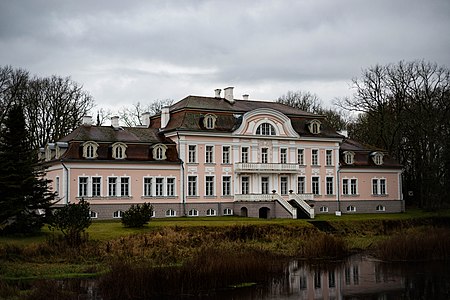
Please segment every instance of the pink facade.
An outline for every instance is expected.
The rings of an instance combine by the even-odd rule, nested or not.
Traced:
[[[147,125],[136,128],[94,126],[88,123],[81,126],[72,134],[58,142],[47,146],[44,154],[49,166],[47,177],[53,181],[53,188],[59,193],[61,205],[84,198],[89,201],[96,217],[101,218],[117,217],[129,204],[149,202],[155,206],[155,217],[178,216],[194,216],[241,215],[255,217],[314,217],[316,213],[395,212],[403,210],[401,186],[401,167],[380,150],[368,149],[331,129],[326,127],[322,116],[318,116],[277,103],[246,100],[227,99],[219,97],[198,97],[190,96],[164,110],[161,115],[153,116]]]

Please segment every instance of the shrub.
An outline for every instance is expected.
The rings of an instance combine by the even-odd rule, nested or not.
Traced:
[[[55,210],[52,214],[49,221],[49,228],[52,230],[56,229],[60,230],[63,234],[67,242],[71,245],[80,245],[86,238],[82,239],[82,233],[89,227],[91,223],[90,212],[90,208],[89,203],[81,199],[80,203],[74,204],[69,204],[61,208]]]
[[[153,207],[148,203],[141,204],[133,204],[128,210],[123,213],[122,218],[122,223],[125,227],[129,227],[136,228],[142,227],[150,221],[153,211]]]

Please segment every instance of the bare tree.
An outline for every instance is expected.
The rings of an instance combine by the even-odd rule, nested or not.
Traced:
[[[276,101],[276,102],[288,105],[295,108],[308,112],[315,113],[322,109],[322,103],[319,97],[315,94],[313,94],[307,91],[299,91],[294,92],[289,90],[285,95],[280,96]]]
[[[450,189],[448,182],[450,182],[450,146],[450,70],[446,67],[422,61],[404,62],[383,66],[377,65],[364,71],[361,77],[353,80],[355,95],[351,98],[341,99],[340,106],[350,111],[357,111],[362,113],[351,127],[351,135],[362,141],[386,149],[403,164],[405,169],[404,178],[406,189],[414,192],[415,200],[420,206],[431,208],[438,207],[449,201]]]
[[[113,112],[109,109],[100,108],[97,112],[96,121],[96,125],[99,126],[104,125],[106,121],[106,120],[110,120],[113,115]]]
[[[6,66],[4,67],[0,67],[0,124],[4,124],[5,118],[13,104],[18,104],[22,101],[27,85],[29,74],[27,71],[20,69],[15,69],[10,66]]]
[[[143,121],[142,116],[143,113],[148,112],[152,115],[160,114],[162,107],[169,106],[173,103],[173,99],[165,99],[163,100],[159,99],[145,106],[138,102],[134,104],[130,107],[124,107],[119,110],[118,114],[122,122],[127,126],[131,127],[141,125],[143,125],[142,122]]]

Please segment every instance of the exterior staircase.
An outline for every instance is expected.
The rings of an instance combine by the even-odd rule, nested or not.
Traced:
[[[314,219],[315,215],[314,208],[313,208],[305,201],[308,200],[313,200],[313,195],[311,194],[300,194],[290,193],[289,196],[289,200],[291,201],[295,201],[303,211],[307,214],[309,218]]]

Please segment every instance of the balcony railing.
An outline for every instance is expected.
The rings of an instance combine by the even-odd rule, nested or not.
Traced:
[[[300,165],[293,163],[235,163],[235,172],[256,173],[297,173],[300,169]]]

